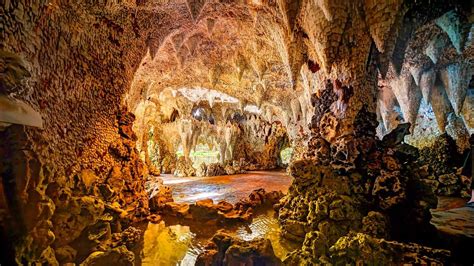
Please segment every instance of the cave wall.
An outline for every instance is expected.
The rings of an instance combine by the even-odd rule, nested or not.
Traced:
[[[129,88],[135,70],[144,55],[148,30],[142,26],[157,19],[153,12],[136,13],[130,10],[131,3],[52,1],[7,1],[0,7],[1,50],[18,55],[25,61],[29,76],[25,82],[16,81],[13,87],[3,81],[15,76],[14,69],[2,76],[2,93],[25,101],[41,114],[44,124],[42,129],[16,125],[8,127],[2,133],[2,152],[1,174],[8,205],[8,213],[14,226],[5,228],[15,241],[17,263],[43,263],[52,264],[81,261],[89,250],[68,253],[63,250],[79,239],[81,234],[98,222],[101,215],[108,213],[114,216],[112,224],[121,216],[131,220],[138,219],[147,212],[147,199],[142,183],[146,171],[136,154],[135,141],[131,127],[133,123],[132,115],[122,110],[120,103],[124,93]],[[118,184],[113,184],[113,178],[119,178]],[[111,203],[116,211],[108,208]],[[132,193],[136,199],[131,200]]]

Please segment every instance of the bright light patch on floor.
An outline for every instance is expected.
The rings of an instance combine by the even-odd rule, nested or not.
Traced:
[[[186,198],[186,200],[190,201],[194,200],[198,200],[210,198],[222,195],[222,193],[212,192],[202,192],[204,193],[199,193],[197,194]]]
[[[177,184],[192,182],[194,180],[192,179],[181,178],[179,179],[170,179],[172,180],[168,179],[169,180],[164,179],[163,182],[164,185]]]

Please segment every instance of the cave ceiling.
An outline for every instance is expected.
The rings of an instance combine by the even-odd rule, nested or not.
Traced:
[[[248,105],[264,114],[274,113],[280,121],[296,116],[295,111],[311,114],[313,110],[309,95],[323,89],[326,79],[339,79],[346,85],[365,88],[363,77],[367,74],[370,64],[375,63],[379,77],[380,94],[378,112],[385,131],[396,127],[397,113],[392,110],[398,108],[403,120],[415,124],[422,97],[429,101],[427,93],[421,93],[427,77],[421,78],[426,73],[441,73],[454,62],[462,62],[453,70],[462,69],[464,83],[469,82],[472,65],[472,42],[468,41],[469,30],[460,26],[469,18],[463,17],[462,12],[447,11],[458,8],[457,3],[444,4],[435,2],[430,10],[423,8],[423,3],[406,3],[402,1],[388,1],[380,4],[375,1],[225,1],[203,0],[199,1],[164,1],[143,3],[140,8],[166,14],[167,23],[163,22],[155,27],[167,27],[149,35],[146,40],[147,54],[142,60],[134,77],[131,90],[125,99],[132,110],[141,103],[152,102],[160,106],[155,111],[169,116],[174,109],[184,109],[180,112],[188,116],[196,102],[176,99],[184,96],[179,89],[219,91],[227,96],[237,99],[237,103],[225,103],[231,108],[243,110]],[[465,94],[458,95],[454,92],[448,95],[455,111],[460,114]],[[211,106],[220,99],[209,95],[200,101],[208,101]],[[362,88],[358,88],[355,93],[370,95]],[[309,122],[304,118],[303,126]],[[386,86],[390,92],[384,92]]]

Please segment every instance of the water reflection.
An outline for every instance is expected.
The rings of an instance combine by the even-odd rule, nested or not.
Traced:
[[[217,230],[210,232],[204,228],[207,225],[202,225],[202,231],[197,227],[193,225],[193,229],[201,232],[192,232],[189,226],[176,225],[166,226],[163,221],[159,224],[148,224],[144,237],[144,247],[142,255],[142,265],[194,265],[198,255],[203,251],[204,247],[208,241]],[[269,210],[256,216],[250,225],[241,225],[236,228],[227,230],[241,239],[249,241],[258,238],[266,238],[271,241],[276,255],[282,259],[289,252],[298,247],[281,239],[279,235],[280,229],[273,210]]]

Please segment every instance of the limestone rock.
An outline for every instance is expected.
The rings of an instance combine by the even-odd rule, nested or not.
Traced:
[[[222,231],[220,231],[214,235],[210,242],[205,248],[204,252],[199,255],[196,262],[196,265],[281,265],[281,261],[275,256],[271,243],[268,239],[259,239],[251,241],[243,241],[229,235]]]
[[[120,246],[106,251],[98,251],[94,252],[87,257],[80,265],[88,266],[89,265],[97,265],[95,266],[106,265],[134,265],[135,258],[134,253],[130,251],[124,246]]]
[[[181,156],[176,163],[176,168],[174,172],[174,176],[182,177],[186,177],[195,176],[196,172],[192,165],[192,161],[189,159],[187,159],[183,156]]]

